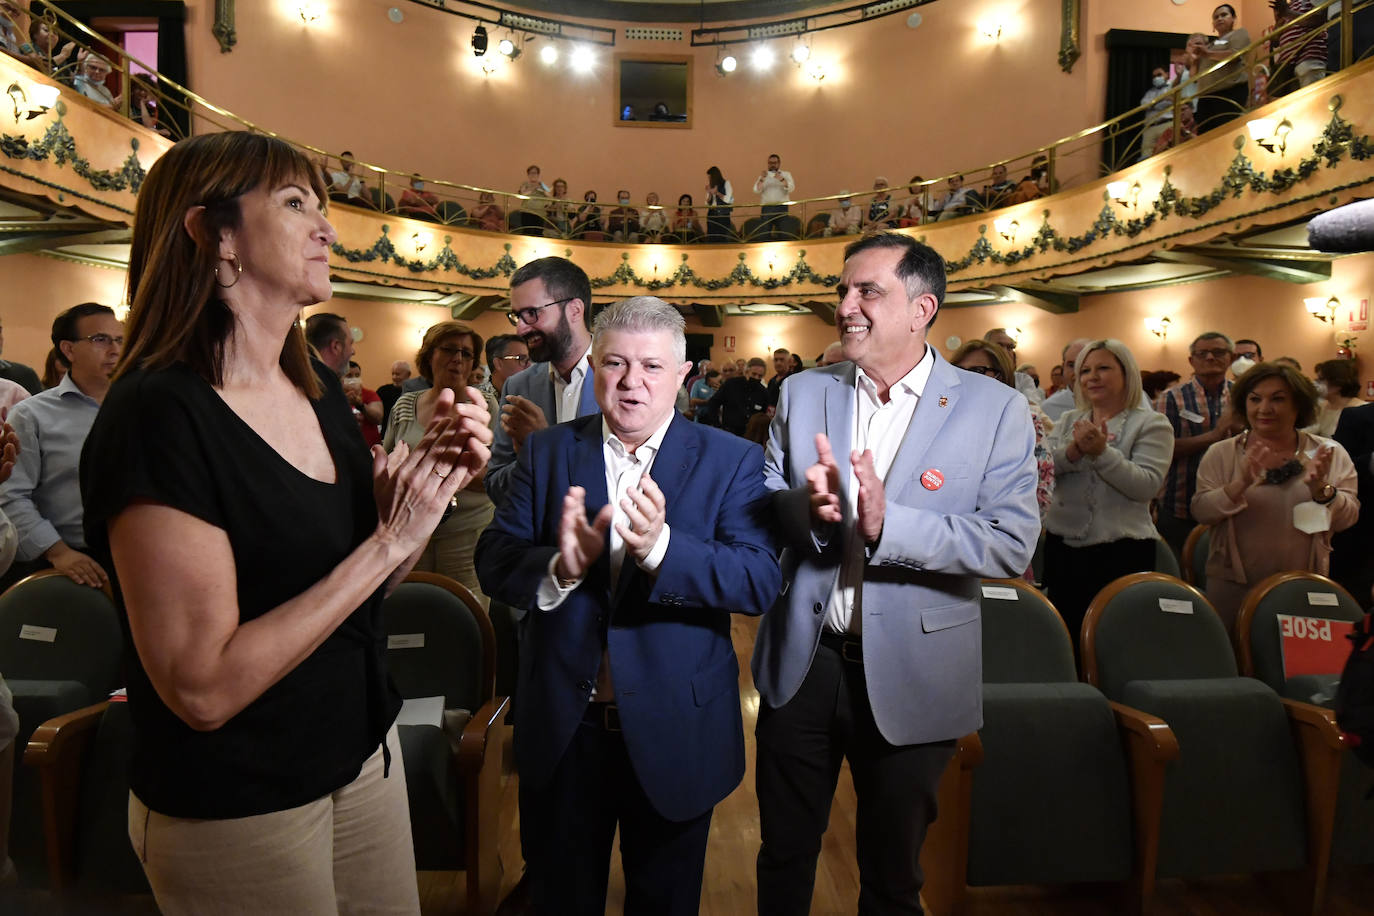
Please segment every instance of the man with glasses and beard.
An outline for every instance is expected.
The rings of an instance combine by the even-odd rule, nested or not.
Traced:
[[[504,381],[500,425],[496,431],[485,481],[489,496],[499,509],[517,456],[530,432],[598,411],[590,382],[590,322],[591,292],[589,279],[582,269],[564,258],[546,257],[525,264],[512,275],[509,318],[518,337],[526,344],[533,365]]]

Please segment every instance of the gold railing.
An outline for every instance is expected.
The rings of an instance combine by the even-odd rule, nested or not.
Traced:
[[[694,196],[689,214],[680,214],[676,201],[630,204],[634,214],[617,214],[611,200],[596,203],[482,187],[404,173],[361,162],[341,163],[337,155],[305,143],[290,141],[316,160],[329,183],[335,176],[330,199],[362,208],[448,225],[565,239],[618,242],[731,243],[812,238],[837,234],[831,223],[841,211],[839,200],[850,197],[860,212],[859,229],[879,224],[896,228],[983,213],[1100,179],[1141,159],[1142,130],[1153,120],[1179,142],[1189,140],[1184,109],[1213,96],[1203,90],[1217,70],[1238,61],[1247,71],[1247,98],[1254,101],[1253,80],[1259,64],[1266,65],[1271,81],[1281,72],[1278,48],[1264,50],[1289,28],[1306,28],[1315,36],[1340,25],[1340,68],[1355,64],[1353,16],[1374,9],[1374,0],[1342,4],[1340,15],[1329,19],[1326,12],[1334,0],[1323,0],[1314,9],[1276,28],[1136,108],[1037,149],[954,175],[893,181],[893,188],[844,192],[788,202],[782,210],[765,213],[762,205],[737,203],[729,208],[710,208]],[[116,111],[171,139],[208,131],[242,128],[280,136],[221,108],[131,56],[46,0],[31,0],[30,17],[45,24],[56,39],[24,60],[34,67],[77,89],[80,70],[96,55],[109,61],[118,92],[107,88]],[[953,179],[970,190],[957,208],[941,208]],[[664,215],[658,232],[644,231],[650,213]],[[1235,105],[1227,120],[1243,114],[1251,105]],[[744,179],[736,191],[749,191]],[[1157,121],[1163,108],[1169,118]]]

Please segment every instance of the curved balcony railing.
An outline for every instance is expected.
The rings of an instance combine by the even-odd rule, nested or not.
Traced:
[[[1324,0],[1313,9],[1175,85],[1147,104],[1034,150],[960,173],[932,178],[894,179],[894,187],[848,191],[788,202],[784,212],[763,213],[762,205],[736,202],[731,208],[709,208],[694,196],[692,208],[678,208],[675,195],[657,202],[639,201],[622,210],[613,203],[524,194],[394,171],[370,163],[341,162],[337,155],[304,143],[294,143],[313,157],[338,189],[330,193],[334,202],[443,225],[568,240],[671,244],[767,242],[817,238],[880,227],[900,228],[985,213],[1097,180],[1155,152],[1141,149],[1142,136],[1162,136],[1164,149],[1217,125],[1186,126],[1195,100],[1218,97],[1207,92],[1208,81],[1221,67],[1244,67],[1249,100],[1266,101],[1255,93],[1255,74],[1266,73],[1271,82],[1286,70],[1279,42],[1286,30],[1299,29],[1311,36],[1325,35],[1338,24],[1342,69],[1361,59],[1353,47],[1352,16],[1374,8],[1374,0],[1343,4],[1339,17],[1327,18],[1333,0]],[[186,89],[127,54],[47,0],[32,0],[30,15],[42,21],[56,39],[25,60],[66,85],[79,84],[79,72],[95,54],[109,61],[113,88],[105,87],[115,110],[171,140],[207,130],[246,129],[271,133]],[[1234,108],[1217,117],[1231,120],[1252,107],[1227,100]],[[956,206],[941,206],[950,198],[951,182],[963,183]]]

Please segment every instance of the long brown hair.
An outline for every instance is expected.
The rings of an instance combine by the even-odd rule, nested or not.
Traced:
[[[221,230],[240,228],[240,196],[262,186],[273,188],[293,180],[308,183],[322,202],[327,194],[320,171],[300,152],[277,138],[242,131],[205,134],[177,143],[152,166],[139,192],[128,272],[128,295],[131,307],[126,327],[127,343],[113,377],[135,369],[160,369],[182,361],[213,385],[222,386],[225,345],[234,333],[235,316],[219,295],[216,273]],[[309,396],[317,399],[323,392],[312,367],[301,329],[294,322],[283,344],[279,364],[289,379]],[[195,206],[205,207],[196,237],[184,226],[185,214]]]

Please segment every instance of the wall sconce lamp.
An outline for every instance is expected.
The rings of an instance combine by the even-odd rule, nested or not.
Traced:
[[[1335,295],[1325,299],[1321,297],[1310,297],[1303,300],[1305,307],[1310,315],[1320,321],[1334,325],[1336,312],[1340,309],[1340,301]]]
[[[1148,317],[1144,319],[1144,324],[1147,330],[1162,340],[1166,340],[1168,331],[1171,325],[1171,319],[1166,316],[1160,316],[1158,317]]]
[[[432,240],[432,234],[421,232],[414,232],[410,238],[417,256],[422,255],[429,245]]]
[[[1139,181],[1129,183],[1125,181],[1115,181],[1108,184],[1106,190],[1108,197],[1124,208],[1137,209],[1138,200],[1142,190]]]
[[[297,13],[303,24],[308,26],[318,20],[322,15],[320,7],[316,3],[302,2],[297,5]]]
[[[991,41],[999,41],[1004,29],[1004,25],[1002,21],[998,19],[989,18],[979,22],[977,26],[980,34],[985,38]]]
[[[1019,230],[1019,221],[1006,217],[999,217],[994,220],[994,228],[1006,241],[1014,243],[1017,234]]]
[[[61,91],[56,86],[33,85],[30,92],[26,93],[23,87],[16,81],[7,88],[6,93],[13,103],[15,123],[35,118],[52,109],[57,103]]]
[[[1262,148],[1271,153],[1276,151],[1282,156],[1286,150],[1287,139],[1294,127],[1291,121],[1286,118],[1279,120],[1272,118],[1260,118],[1247,121],[1247,129],[1252,140]]]

